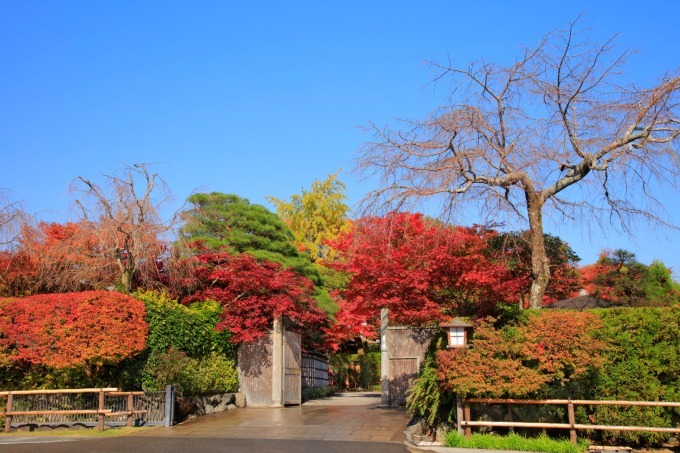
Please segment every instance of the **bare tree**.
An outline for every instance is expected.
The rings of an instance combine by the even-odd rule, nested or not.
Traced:
[[[437,109],[428,118],[408,123],[402,131],[373,126],[376,138],[361,149],[358,168],[366,176],[380,176],[380,186],[364,200],[366,209],[394,208],[435,198],[442,203],[442,215],[454,215],[463,207],[477,210],[486,220],[527,221],[531,232],[532,266],[531,307],[539,308],[551,274],[543,240],[543,214],[553,213],[565,219],[595,222],[600,226],[613,225],[629,233],[634,218],[639,216],[653,223],[670,226],[667,216],[656,195],[660,186],[677,187],[680,165],[677,146],[680,133],[680,113],[679,109],[680,77],[666,74],[655,87],[645,89],[616,83],[631,52],[617,50],[614,37],[600,45],[589,41],[572,23],[567,29],[548,34],[535,48],[525,49],[512,65],[506,66],[480,61],[463,68],[446,65],[436,65],[441,71],[436,81],[450,80],[452,89],[448,105]]]
[[[162,235],[172,228],[175,221],[163,222],[160,217],[160,209],[169,199],[169,193],[163,179],[149,170],[149,164],[125,165],[119,175],[104,175],[107,184],[103,187],[81,176],[77,177],[72,184],[72,190],[83,196],[75,201],[86,222],[99,239],[101,257],[115,263],[119,269],[120,283],[124,291],[130,292],[133,288],[135,280],[147,283],[162,280],[159,263],[165,252],[165,245],[162,241]]]
[[[25,212],[23,203],[20,201],[12,201],[11,197],[7,190],[0,189],[0,249],[10,248],[14,244],[20,233],[22,224],[27,221],[29,216]]]
[[[25,213],[23,201],[13,201],[9,192],[4,189],[0,189],[0,294],[7,295],[13,293],[18,274],[16,270],[21,259],[16,253],[16,249],[21,232],[22,225],[29,220],[29,216]]]

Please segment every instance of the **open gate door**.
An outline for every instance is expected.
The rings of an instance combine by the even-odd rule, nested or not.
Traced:
[[[301,334],[284,330],[283,352],[283,369],[284,373],[283,392],[283,405],[301,405]]]

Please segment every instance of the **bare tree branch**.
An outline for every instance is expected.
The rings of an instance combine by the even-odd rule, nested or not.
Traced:
[[[477,208],[484,221],[528,222],[532,235],[534,284],[531,303],[538,308],[549,278],[549,270],[543,242],[543,216],[553,214],[565,220],[592,218],[597,225],[606,219],[628,233],[636,217],[667,227],[670,223],[652,188],[668,185],[675,190],[680,174],[680,158],[677,147],[680,136],[680,76],[667,76],[649,90],[616,83],[632,52],[617,50],[615,36],[601,44],[589,42],[576,22],[563,30],[546,35],[537,46],[522,53],[511,66],[503,67],[483,61],[461,68],[449,65],[433,65],[441,71],[435,81],[452,80],[450,104],[439,108],[424,120],[407,122],[405,129],[380,128],[372,124],[375,139],[360,150],[358,169],[365,177],[378,176],[380,185],[363,200],[362,208],[372,213],[400,206],[416,206],[431,198],[440,199],[444,216],[464,205]],[[577,185],[587,188],[588,198],[578,199],[587,192],[569,189]]]

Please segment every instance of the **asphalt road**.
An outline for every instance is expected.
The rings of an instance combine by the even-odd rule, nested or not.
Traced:
[[[407,448],[403,445],[391,443],[334,441],[302,440],[269,440],[226,438],[175,438],[125,436],[112,438],[60,441],[49,439],[34,438],[36,442],[26,443],[0,443],[0,452],[5,453],[144,453],[251,453],[294,453],[299,452],[346,453],[408,453]]]

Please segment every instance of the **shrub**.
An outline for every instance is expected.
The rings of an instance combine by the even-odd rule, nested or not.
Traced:
[[[185,393],[192,395],[198,395],[212,393],[217,393],[234,392],[238,390],[239,384],[237,371],[233,360],[213,352],[209,355],[197,361],[194,370],[188,370],[191,376],[185,376]]]
[[[43,366],[55,370],[79,368],[83,370],[88,378],[96,379],[105,365],[116,364],[143,351],[148,324],[144,320],[145,308],[143,304],[127,295],[109,291],[87,291],[74,293],[36,295],[23,298],[0,299],[0,364]]]
[[[380,352],[369,352],[365,354],[353,354],[339,353],[331,355],[329,363],[330,368],[335,376],[335,386],[339,389],[350,389],[359,388],[369,389],[376,385],[380,384]]]
[[[611,345],[606,354],[607,360],[598,376],[595,391],[597,399],[618,400],[674,401],[680,401],[680,306],[668,308],[636,308],[602,309],[595,311],[605,324],[595,335]],[[593,416],[597,424],[671,427],[680,421],[680,408],[598,406]],[[651,444],[669,437],[666,433],[619,432],[602,432],[603,439],[607,441],[640,444]]]
[[[198,302],[186,307],[164,294],[151,291],[136,292],[133,297],[145,303],[149,330],[147,345],[150,351],[157,352],[165,352],[171,349],[184,352],[190,357],[197,358],[206,356],[213,352],[229,356],[233,354],[235,346],[230,341],[231,335],[227,329],[221,332],[215,330],[222,308],[217,302]]]
[[[238,390],[238,374],[233,361],[214,352],[202,359],[193,359],[182,351],[171,349],[164,353],[155,352],[151,354],[144,370],[143,388],[148,391],[158,391],[164,389],[166,385],[171,384],[176,385],[178,392],[185,396],[191,396],[217,393],[234,392]]]
[[[540,392],[549,393],[551,387],[562,387],[576,380],[589,376],[590,372],[601,365],[602,360],[600,352],[605,349],[605,343],[593,337],[591,333],[602,325],[595,314],[579,312],[542,311],[531,312],[523,322],[506,325],[499,329],[494,328],[491,318],[477,324],[469,347],[439,351],[437,357],[440,384],[443,389],[463,396],[518,397],[536,396]]]
[[[412,417],[421,417],[429,428],[435,428],[442,423],[446,423],[451,421],[455,405],[455,395],[450,392],[443,392],[440,387],[438,380],[438,375],[435,348],[430,348],[421,366],[418,378],[414,382],[407,397],[406,407]],[[444,339],[441,335],[433,341],[433,345],[440,346]]]
[[[302,402],[322,398],[328,397],[334,395],[336,391],[335,387],[331,386],[327,386],[323,387],[307,388],[302,388]]]

